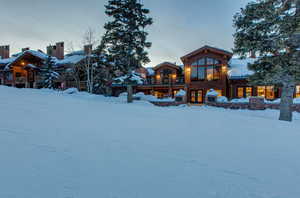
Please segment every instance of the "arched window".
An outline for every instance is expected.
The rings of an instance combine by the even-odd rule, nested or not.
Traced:
[[[192,81],[205,80],[210,80],[208,81],[215,80],[219,80],[221,77],[222,61],[216,59],[214,58],[206,57],[198,60],[193,63],[192,64],[192,70],[191,79]]]

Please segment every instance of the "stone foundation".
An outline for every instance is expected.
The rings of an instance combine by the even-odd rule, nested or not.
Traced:
[[[177,101],[171,102],[165,102],[161,101],[163,102],[149,102],[157,106],[164,107],[174,106],[178,106],[183,104],[187,104],[184,102],[175,102]]]
[[[211,106],[223,108],[228,109],[242,109],[257,110],[274,109],[279,110],[280,108],[280,104],[270,104],[255,100],[253,101],[250,99],[250,103],[222,103],[210,102],[206,103],[206,105]],[[300,114],[300,104],[293,104],[292,106],[292,110],[295,112],[299,112]],[[253,103],[251,103],[252,101]]]

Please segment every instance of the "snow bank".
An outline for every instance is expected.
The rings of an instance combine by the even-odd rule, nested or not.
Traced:
[[[66,90],[62,92],[65,94],[74,94],[79,93],[78,89],[76,88],[68,88],[70,89],[66,89]]]
[[[140,98],[140,100],[152,102],[173,102],[176,101],[172,98],[167,98],[159,99],[152,95],[145,95],[144,93],[140,92],[134,95],[134,97],[136,97]],[[127,92],[126,95],[127,97]],[[125,96],[125,93],[124,94]]]
[[[212,96],[216,97],[220,94],[213,89],[211,89],[207,92],[206,97],[208,96]]]
[[[300,113],[294,114],[296,120],[292,123],[278,122],[278,111],[235,111],[202,106],[158,108],[143,101],[127,104],[119,98],[76,94],[63,94],[53,91],[26,89],[17,89],[0,86],[0,191],[0,198],[90,198],[94,197],[107,198],[243,198],[298,198],[300,194],[300,157]]]

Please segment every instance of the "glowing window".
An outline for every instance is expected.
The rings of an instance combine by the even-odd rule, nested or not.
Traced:
[[[207,69],[207,80],[209,81],[213,80],[214,76],[213,78],[214,74],[213,76],[214,72],[214,67],[212,66],[208,66]]]
[[[237,91],[237,97],[239,98],[243,98],[244,96],[244,88],[243,87],[239,87]]]
[[[214,90],[219,93],[218,96],[222,96],[223,94],[222,95],[222,90]]]
[[[253,87],[246,87],[246,97],[248,98],[252,96],[253,89],[251,88]]]
[[[266,95],[265,91],[265,87],[264,86],[260,86],[258,87],[257,88],[257,96],[261,97],[265,97]]]
[[[221,67],[217,66],[214,66],[213,79],[215,80],[219,80],[221,77]]]
[[[266,89],[266,98],[269,99],[274,99],[275,97],[275,91],[273,86],[267,86]]]
[[[296,98],[300,97],[300,86],[296,86]]]

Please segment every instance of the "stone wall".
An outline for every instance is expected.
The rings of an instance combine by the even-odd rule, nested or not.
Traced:
[[[274,109],[280,109],[280,104],[276,104],[262,103],[250,103],[254,101],[249,100],[251,101],[248,103],[222,103],[210,102],[206,103],[206,105],[211,106],[223,108],[228,109],[242,109],[257,110]],[[293,104],[292,109],[294,110],[292,111],[299,112],[300,114],[300,104]]]
[[[150,103],[154,104],[154,105],[162,107],[177,106],[184,104],[186,104],[185,102],[181,102],[171,101],[170,102],[164,101],[155,101],[157,102],[151,101]]]

